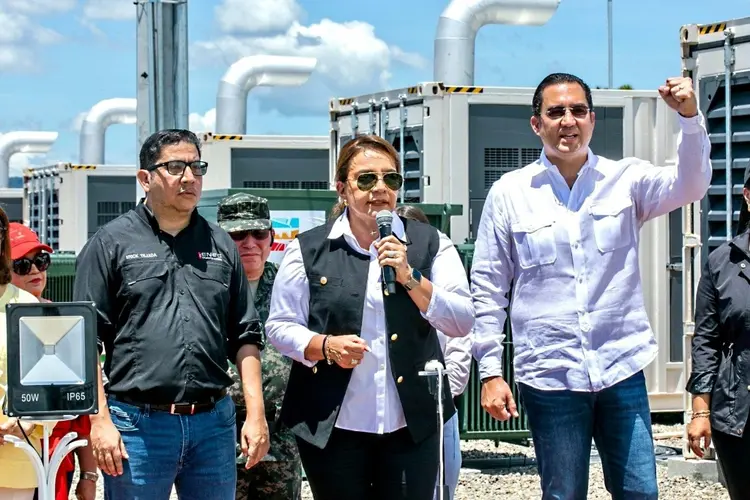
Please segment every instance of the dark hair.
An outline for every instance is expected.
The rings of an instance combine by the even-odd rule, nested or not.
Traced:
[[[0,234],[2,249],[2,255],[0,255],[0,287],[10,283],[12,279],[11,269],[12,271],[11,249],[9,233],[9,220],[4,210],[0,206]]]
[[[407,219],[410,219],[429,224],[429,220],[423,211],[419,208],[414,206],[408,205],[404,205],[397,207],[396,212],[398,215],[403,217]]]
[[[398,151],[394,148],[392,144],[377,135],[361,135],[347,142],[340,150],[337,162],[335,177],[336,182],[347,182],[352,161],[360,152],[371,151],[379,153],[391,159],[397,171],[400,167]],[[331,212],[330,219],[334,219],[343,213],[345,205],[342,201],[338,201],[334,206]]]
[[[158,131],[148,137],[144,142],[141,148],[139,158],[139,163],[140,169],[148,169],[156,163],[161,154],[164,147],[184,142],[192,144],[196,147],[200,158],[201,152],[200,141],[194,133],[188,130],[180,129],[168,129]]]
[[[532,101],[532,111],[533,115],[539,117],[541,113],[543,98],[543,92],[547,87],[558,84],[573,83],[580,85],[584,92],[589,110],[593,110],[593,104],[590,87],[580,78],[574,75],[566,73],[553,73],[544,78],[537,87],[534,93]]]

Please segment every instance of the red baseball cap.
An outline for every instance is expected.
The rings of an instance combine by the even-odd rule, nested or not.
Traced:
[[[33,251],[39,249],[43,250],[49,253],[53,253],[52,248],[40,242],[36,233],[25,225],[14,222],[9,224],[9,234],[11,250],[11,259],[16,260]]]

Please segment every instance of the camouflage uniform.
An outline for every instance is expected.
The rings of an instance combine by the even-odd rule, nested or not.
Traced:
[[[278,419],[285,389],[291,368],[291,360],[281,354],[268,342],[261,356],[264,404],[270,433],[270,450],[263,460],[250,469],[245,469],[239,442],[241,429],[246,416],[246,409],[239,376],[234,365],[230,366],[229,373],[235,382],[229,390],[236,406],[238,436],[237,451],[237,482],[236,499],[300,500],[302,483],[301,464],[294,436],[289,429],[282,428]],[[221,227],[230,232],[270,228],[270,217],[265,199],[242,193],[229,196],[220,202],[217,221]],[[255,306],[262,322],[266,321],[269,313],[271,292],[278,268],[276,264],[266,262],[254,299]]]

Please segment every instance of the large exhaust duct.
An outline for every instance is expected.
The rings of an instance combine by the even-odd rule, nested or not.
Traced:
[[[216,117],[216,133],[242,135],[246,134],[247,108],[247,96],[250,90],[257,86],[299,86],[305,83],[317,65],[317,59],[309,57],[255,55],[245,57],[232,64],[220,81],[217,94]]]
[[[91,108],[83,121],[80,136],[80,164],[105,164],[105,131],[111,124],[136,124],[136,116],[137,100],[133,98],[113,98],[100,101]]]
[[[9,188],[10,158],[17,153],[26,153],[43,154],[48,152],[58,137],[58,132],[26,131],[17,131],[0,135],[0,188]]]
[[[453,0],[440,16],[434,44],[434,80],[449,85],[474,85],[475,51],[475,39],[479,29],[488,24],[543,25],[548,22],[559,6],[560,0]]]

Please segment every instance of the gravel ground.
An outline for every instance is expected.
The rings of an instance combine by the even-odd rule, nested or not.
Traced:
[[[515,500],[539,500],[541,493],[536,467],[526,466],[500,470],[480,470],[466,468],[462,469],[454,500],[469,500],[503,498],[511,498]],[[668,478],[666,461],[659,461],[657,469],[660,500],[730,500],[726,490],[718,483],[700,482],[680,477]],[[487,458],[522,457],[534,457],[534,451],[532,446],[502,443],[496,446],[494,442],[485,440],[462,441],[463,460]],[[588,500],[611,499],[604,486],[602,469],[598,463],[591,463]],[[654,433],[681,432],[682,425],[653,425]],[[658,440],[659,445],[681,448],[682,438]],[[303,500],[313,500],[306,482],[303,486]],[[100,480],[97,500],[103,500]],[[177,500],[174,492],[169,500]],[[76,500],[73,495],[70,500]]]

